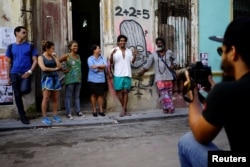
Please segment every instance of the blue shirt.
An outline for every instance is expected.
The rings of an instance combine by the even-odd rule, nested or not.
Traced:
[[[105,58],[101,55],[100,55],[97,60],[94,56],[95,55],[93,55],[89,57],[87,61],[89,69],[88,76],[88,82],[100,83],[104,83],[105,81],[105,72],[103,71],[98,71],[98,69],[97,68],[93,69],[92,66],[95,65],[105,65],[107,69],[107,62]]]
[[[12,60],[12,66],[10,72],[11,73],[24,73],[28,71],[31,67],[33,63],[32,58],[34,56],[38,56],[37,51],[34,47],[32,51],[31,50],[31,44],[30,44],[27,42],[23,42],[22,44],[18,44],[14,43],[12,45],[12,50],[9,49],[9,47],[6,51],[6,56]],[[13,57],[10,56],[12,55]],[[31,52],[33,53],[30,53]]]

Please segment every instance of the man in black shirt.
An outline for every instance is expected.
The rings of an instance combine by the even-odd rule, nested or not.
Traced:
[[[221,129],[224,128],[227,135],[230,146],[230,151],[240,153],[247,155],[249,151],[249,144],[250,138],[248,133],[250,125],[248,114],[250,94],[250,47],[250,17],[245,17],[233,21],[228,25],[223,38],[211,37],[210,39],[218,42],[222,42],[222,46],[218,48],[218,52],[222,58],[221,68],[224,76],[235,79],[231,81],[223,81],[215,85],[208,95],[205,103],[202,106],[198,97],[198,88],[194,86],[194,89],[189,91],[189,97],[194,100],[189,105],[189,123],[191,131],[180,138],[178,145],[179,156],[181,167],[196,166],[198,167],[207,166],[209,161],[208,156],[208,151],[215,151],[220,149],[216,145],[212,143],[213,139],[217,136]]]

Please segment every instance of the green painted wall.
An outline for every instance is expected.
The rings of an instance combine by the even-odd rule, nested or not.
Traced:
[[[212,67],[213,74],[217,74],[221,72],[220,66],[221,62],[221,58],[222,57],[218,56],[217,51],[216,52],[217,47],[221,46],[221,43],[212,41],[207,38],[210,36],[217,35],[219,36],[223,36],[226,28],[227,26],[231,20],[231,0],[199,0],[199,49],[199,53],[208,53],[208,65]],[[220,76],[216,75],[214,75],[215,80],[219,81],[220,80]]]

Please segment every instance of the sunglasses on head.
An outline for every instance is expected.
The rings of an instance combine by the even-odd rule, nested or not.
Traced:
[[[223,52],[222,47],[218,47],[217,49],[217,53],[221,56]]]

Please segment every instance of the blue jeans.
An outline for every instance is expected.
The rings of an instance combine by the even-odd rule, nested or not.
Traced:
[[[12,73],[11,72],[10,77],[12,83],[12,87],[14,92],[15,101],[20,117],[24,117],[26,115],[24,109],[24,107],[22,99],[22,95],[30,93],[31,89],[31,77],[26,78],[22,78],[20,77],[24,74],[20,73]]]
[[[211,143],[207,144],[208,145],[203,145],[197,142],[194,137],[192,133],[193,132],[188,132],[181,137],[178,143],[178,152],[179,156],[180,164],[181,167],[207,167],[208,165],[208,151],[212,151],[219,150],[217,146],[215,144]]]
[[[81,83],[71,83],[73,84],[69,84],[65,85],[65,102],[66,114],[72,113],[71,112],[71,105],[72,95],[73,97],[74,102],[75,106],[75,112],[80,112],[80,95]]]

